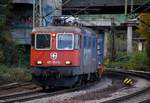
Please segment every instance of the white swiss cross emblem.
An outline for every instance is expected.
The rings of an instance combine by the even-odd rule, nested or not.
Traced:
[[[51,54],[50,52],[50,57],[52,60],[56,60],[57,58],[57,53],[56,52],[52,52]]]

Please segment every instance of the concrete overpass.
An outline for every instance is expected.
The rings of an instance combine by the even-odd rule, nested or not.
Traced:
[[[111,27],[112,26],[112,22],[111,18],[113,18],[116,25],[120,25],[120,23],[123,23],[126,19],[124,14],[125,10],[125,3],[127,6],[126,13],[130,13],[131,9],[133,10],[133,13],[138,13],[144,10],[149,11],[150,1],[150,0],[62,0],[62,14],[65,15],[79,15],[80,20],[88,26],[107,26]],[[16,17],[16,22],[12,24],[17,24],[15,25],[12,33],[14,38],[21,44],[30,44],[30,33],[32,29],[32,23],[27,21],[30,21],[30,17],[32,17],[33,0],[13,0],[14,5],[15,3],[14,11],[16,15],[17,19]],[[130,47],[127,49],[131,50],[132,49],[131,45],[132,41],[132,27],[133,26],[129,25],[127,33]],[[22,20],[19,16],[23,17],[23,20],[28,22],[27,23],[26,23],[22,22]],[[89,15],[91,14],[94,16],[90,18]],[[102,14],[109,14],[108,16],[104,15]],[[17,20],[21,20],[18,24],[18,22]],[[107,31],[109,30],[106,30],[106,34],[108,34]],[[98,14],[100,16],[98,16],[94,14]],[[15,11],[19,10],[18,11],[18,12]],[[88,22],[88,24],[85,23]],[[124,28],[127,29],[127,27]],[[115,14],[117,15],[112,15]],[[133,51],[128,51],[131,52]]]
[[[124,13],[125,4],[127,3],[128,7],[128,14],[130,11],[132,7],[133,10],[141,5],[143,5],[135,11],[135,13],[140,12],[145,9],[149,7],[150,5],[150,0],[63,0],[63,9],[62,9],[64,14],[69,14],[73,13],[82,14],[120,14]],[[128,2],[125,2],[126,1]]]
[[[126,3],[127,3],[128,11],[127,9],[128,13],[129,13],[131,9],[131,7],[132,7],[133,10],[141,5],[142,5],[141,7],[137,9],[134,13],[140,12],[144,10],[145,9],[147,9],[150,5],[150,0],[66,0],[62,0],[62,5],[63,3],[62,8],[63,14],[70,14],[74,13],[83,14],[120,14],[124,13],[124,7]],[[33,4],[33,1],[35,0],[13,0],[13,3],[28,4]],[[124,1],[128,1],[126,2]],[[130,5],[134,5],[132,6]],[[149,11],[148,9],[147,11]]]

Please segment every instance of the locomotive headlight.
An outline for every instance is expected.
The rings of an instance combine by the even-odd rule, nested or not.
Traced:
[[[55,37],[57,35],[53,33],[52,36]]]
[[[71,61],[65,61],[66,66],[67,65],[70,65],[71,63]]]
[[[42,63],[42,61],[37,61],[36,63],[39,65],[43,64]]]
[[[52,37],[56,37],[56,32],[52,32]]]

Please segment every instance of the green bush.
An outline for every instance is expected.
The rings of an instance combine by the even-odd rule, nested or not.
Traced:
[[[31,75],[30,70],[28,70],[25,68],[10,67],[8,67],[5,65],[0,64],[0,78],[3,78],[4,82],[11,81],[9,82],[18,81],[30,81],[31,79]]]
[[[146,53],[140,52],[136,52],[138,53],[133,53],[135,54],[131,55],[131,57],[129,61],[129,65],[127,65],[127,68],[130,69],[143,70],[147,70],[148,68],[148,58]]]
[[[13,65],[17,65],[18,64],[17,60],[18,62],[18,52],[16,48],[17,48],[15,44],[15,41],[14,43],[10,34],[10,32],[3,32],[3,35],[0,35],[0,60],[1,58],[0,63],[11,66]]]
[[[150,70],[148,69],[149,67],[147,54],[144,52],[137,52],[135,53],[131,54],[133,55],[128,55],[125,53],[121,53],[117,55],[116,61],[109,63],[107,63],[107,67],[112,68],[128,69],[141,70],[148,70],[146,71]]]

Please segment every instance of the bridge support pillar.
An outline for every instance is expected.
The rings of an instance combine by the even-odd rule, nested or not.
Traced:
[[[128,25],[127,30],[127,52],[128,54],[132,53],[132,26],[130,25]]]

